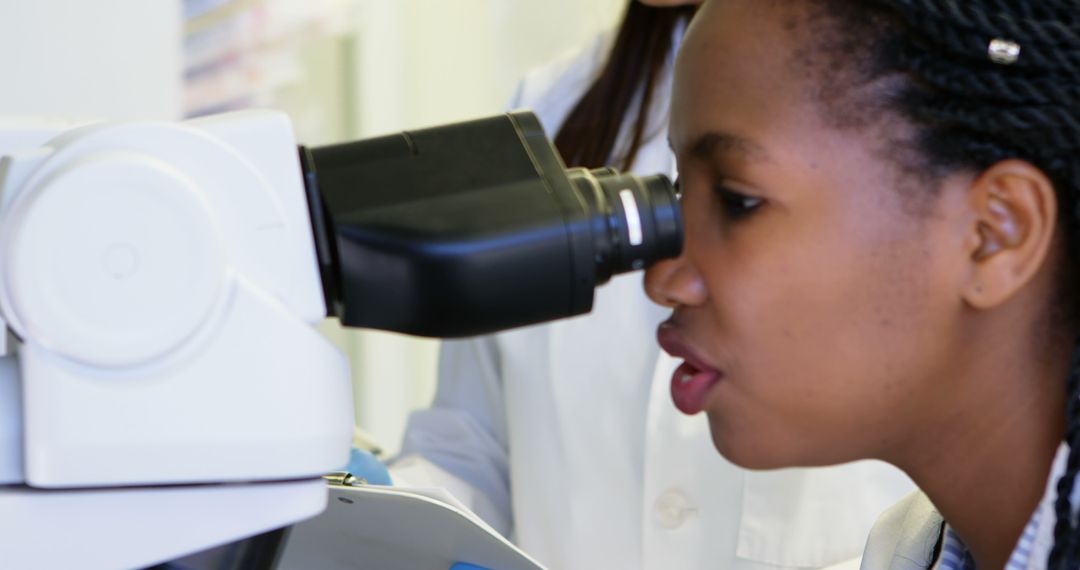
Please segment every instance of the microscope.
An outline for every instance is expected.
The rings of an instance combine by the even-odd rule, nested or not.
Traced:
[[[325,475],[347,461],[354,419],[345,357],[312,327],[329,315],[346,325],[434,337],[472,336],[589,312],[595,288],[611,277],[680,253],[682,237],[678,200],[667,178],[565,168],[534,116],[524,112],[320,148],[298,147],[288,117],[270,111],[246,111],[174,123],[99,123],[74,128],[0,129],[0,476],[0,568],[142,568],[317,516],[326,507]]]

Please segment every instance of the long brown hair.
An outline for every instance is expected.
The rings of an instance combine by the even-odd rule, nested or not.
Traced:
[[[694,13],[696,6],[661,8],[647,6],[635,0],[631,0],[623,19],[607,62],[590,89],[583,95],[562,125],[555,139],[555,144],[568,166],[594,168],[608,165],[617,160],[619,169],[627,170],[631,167],[643,142],[657,83],[668,60],[676,27]],[[612,156],[626,117],[633,111],[636,115],[632,124],[630,145],[623,157]],[[636,109],[630,110],[636,97],[640,97]]]

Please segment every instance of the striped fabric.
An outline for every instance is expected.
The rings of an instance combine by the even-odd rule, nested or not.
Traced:
[[[941,553],[936,563],[933,567],[934,570],[977,570],[971,554],[962,541],[951,526],[946,525],[942,543]],[[1041,517],[1041,512],[1037,511],[1026,526],[1023,533],[1004,570],[1028,570],[1030,560]]]
[[[1025,570],[1029,567],[1036,537],[1042,515],[1042,511],[1037,510],[1033,517],[1025,528],[1023,533],[1006,566],[1006,570]]]
[[[972,556],[962,541],[951,526],[946,524],[942,544],[941,553],[936,564],[933,566],[934,570],[976,570],[975,564]]]

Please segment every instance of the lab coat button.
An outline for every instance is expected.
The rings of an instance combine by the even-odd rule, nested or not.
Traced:
[[[686,520],[689,515],[695,511],[686,495],[680,491],[672,489],[662,494],[656,501],[654,507],[654,514],[656,522],[662,527],[668,529],[675,529],[681,526]]]

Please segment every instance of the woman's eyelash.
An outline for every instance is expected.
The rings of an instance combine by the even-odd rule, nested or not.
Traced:
[[[722,186],[714,187],[714,191],[719,199],[721,207],[726,218],[732,221],[737,221],[748,216],[753,213],[764,203],[764,199],[745,195]]]
[[[714,191],[719,200],[723,215],[730,221],[737,221],[751,214],[764,203],[764,199],[745,195],[723,186],[715,186]],[[680,177],[676,177],[673,185],[677,199],[682,200],[684,188]]]

